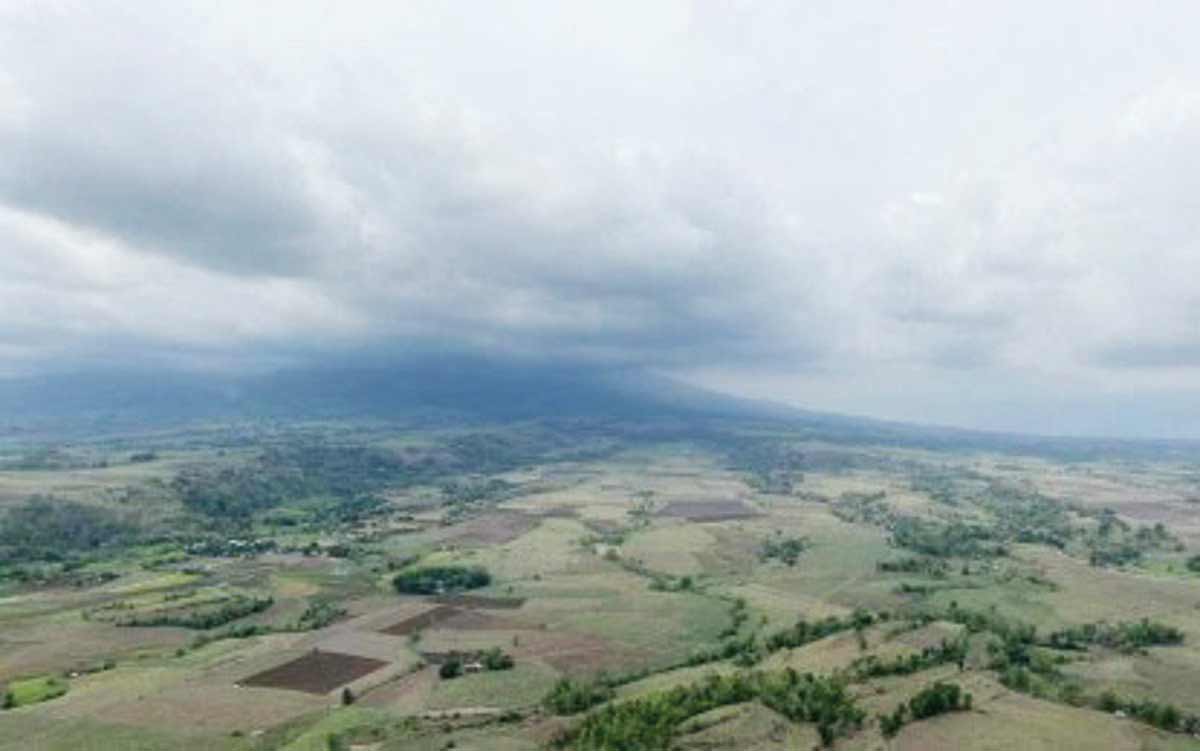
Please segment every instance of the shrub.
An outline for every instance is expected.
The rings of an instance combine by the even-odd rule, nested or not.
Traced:
[[[907,706],[901,702],[890,715],[879,715],[879,721],[881,732],[886,738],[891,738],[895,736],[907,721]]]
[[[481,656],[481,662],[484,668],[489,671],[508,670],[514,668],[514,661],[512,657],[496,647],[486,651]]]
[[[909,701],[908,706],[914,720],[924,719],[949,712],[963,710],[970,706],[971,701],[970,694],[964,694],[957,684],[946,683],[939,681],[930,686],[924,688]]]
[[[439,667],[439,676],[443,679],[447,680],[457,678],[463,674],[463,664],[461,658],[456,655],[452,655]]]
[[[610,700],[615,694],[613,688],[602,681],[588,682],[577,682],[567,678],[560,679],[542,701],[543,706],[556,715],[569,715],[578,713]]]
[[[810,544],[808,538],[802,537],[784,537],[779,533],[774,537],[768,539],[763,545],[759,554],[761,561],[768,561],[772,559],[776,559],[792,567],[796,565],[801,554],[807,550]]]

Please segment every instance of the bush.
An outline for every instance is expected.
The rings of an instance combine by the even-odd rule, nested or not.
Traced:
[[[456,655],[452,655],[443,662],[439,669],[439,676],[443,679],[447,680],[457,678],[463,674],[463,663],[460,657]]]
[[[763,562],[776,559],[791,567],[796,565],[801,554],[807,550],[810,545],[808,538],[802,537],[784,537],[779,533],[774,537],[768,539],[763,545],[759,555]]]
[[[923,719],[950,712],[962,710],[968,708],[971,703],[971,695],[963,693],[957,684],[946,683],[938,681],[922,690],[909,701],[908,706],[914,720]]]
[[[298,619],[294,626],[294,630],[300,631],[315,630],[326,627],[347,614],[346,609],[332,602],[321,599],[313,599]]]
[[[929,557],[910,556],[894,560],[879,561],[876,565],[878,571],[886,573],[897,573],[920,574],[939,579],[945,579],[949,571],[949,565],[945,560]]]
[[[481,655],[481,662],[484,668],[489,671],[508,670],[514,668],[514,661],[512,657],[501,650],[497,647],[486,651]]]
[[[908,720],[907,713],[907,706],[903,703],[898,705],[890,715],[879,715],[879,721],[881,732],[886,738],[891,738],[895,736]]]
[[[349,748],[349,744],[345,737],[337,733],[329,735],[326,739],[326,747],[327,751],[347,751]]]
[[[602,681],[590,682],[578,682],[563,677],[552,689],[542,701],[543,706],[555,715],[570,715],[579,713],[612,699],[615,694],[613,688]]]

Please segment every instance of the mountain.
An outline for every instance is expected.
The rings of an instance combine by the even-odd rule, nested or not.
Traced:
[[[646,373],[600,371],[578,366],[520,364],[475,358],[446,358],[367,366],[336,366],[283,370],[263,375],[200,374],[189,372],[81,372],[0,381],[0,422],[13,426],[97,423],[169,424],[184,421],[235,418],[307,419],[372,417],[386,419],[421,417],[437,413],[476,420],[509,420],[550,418],[767,417],[782,409],[699,389]]]
[[[1200,442],[1051,437],[988,432],[895,422],[806,410],[713,392],[653,374],[628,370],[603,370],[584,366],[534,364],[466,357],[445,357],[368,365],[340,365],[287,369],[267,374],[238,375],[185,372],[80,372],[0,381],[0,434],[15,438],[47,438],[169,426],[198,421],[260,419],[283,421],[349,418],[494,422],[545,419],[674,420],[695,426],[718,422],[774,423],[798,435],[831,442],[1038,454],[1074,459],[1119,455],[1129,458],[1194,454]]]

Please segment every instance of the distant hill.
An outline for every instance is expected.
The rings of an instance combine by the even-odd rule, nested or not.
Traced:
[[[379,366],[331,367],[284,370],[265,375],[223,375],[182,372],[81,372],[0,381],[0,423],[125,421],[155,424],[201,419],[240,418],[309,419],[333,417],[407,418],[439,413],[471,419],[508,420],[559,417],[764,417],[780,409],[695,388],[655,376],[624,372],[601,372],[582,367],[526,365],[472,358],[444,358]]]
[[[734,422],[771,423],[809,437],[835,442],[1045,454],[1066,458],[1118,455],[1132,458],[1176,454],[1194,456],[1200,442],[1065,438],[996,433],[894,422],[797,409],[773,403],[737,398],[650,374],[558,365],[533,365],[465,357],[455,357],[366,366],[337,366],[285,370],[263,375],[220,375],[185,372],[82,372],[0,381],[0,435],[30,439],[175,425],[197,421],[234,419],[309,420],[317,419],[454,420],[495,422],[550,419],[677,420],[695,425]]]

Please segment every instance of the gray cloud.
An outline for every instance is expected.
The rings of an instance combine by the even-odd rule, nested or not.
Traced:
[[[1102,366],[1117,368],[1190,368],[1200,367],[1200,341],[1185,340],[1172,342],[1152,341],[1128,341],[1100,349],[1095,354],[1095,361]]]
[[[1196,368],[1200,211],[1200,53],[1187,34],[1198,13],[1186,3],[1137,10],[1079,2],[953,8],[940,3],[843,4],[823,9],[765,1],[578,6],[530,1],[461,14],[439,2],[344,8],[325,4],[14,3],[0,8],[0,372],[36,371],[71,361],[128,358],[258,368],[325,353],[440,346],[648,367],[698,380],[851,411],[861,402],[882,416],[903,416],[911,382],[922,382],[921,413],[944,422],[996,423],[958,398],[960,377],[1007,385],[992,397],[1036,411],[1050,388],[1071,388],[1080,400],[1180,394],[1179,369]]]

